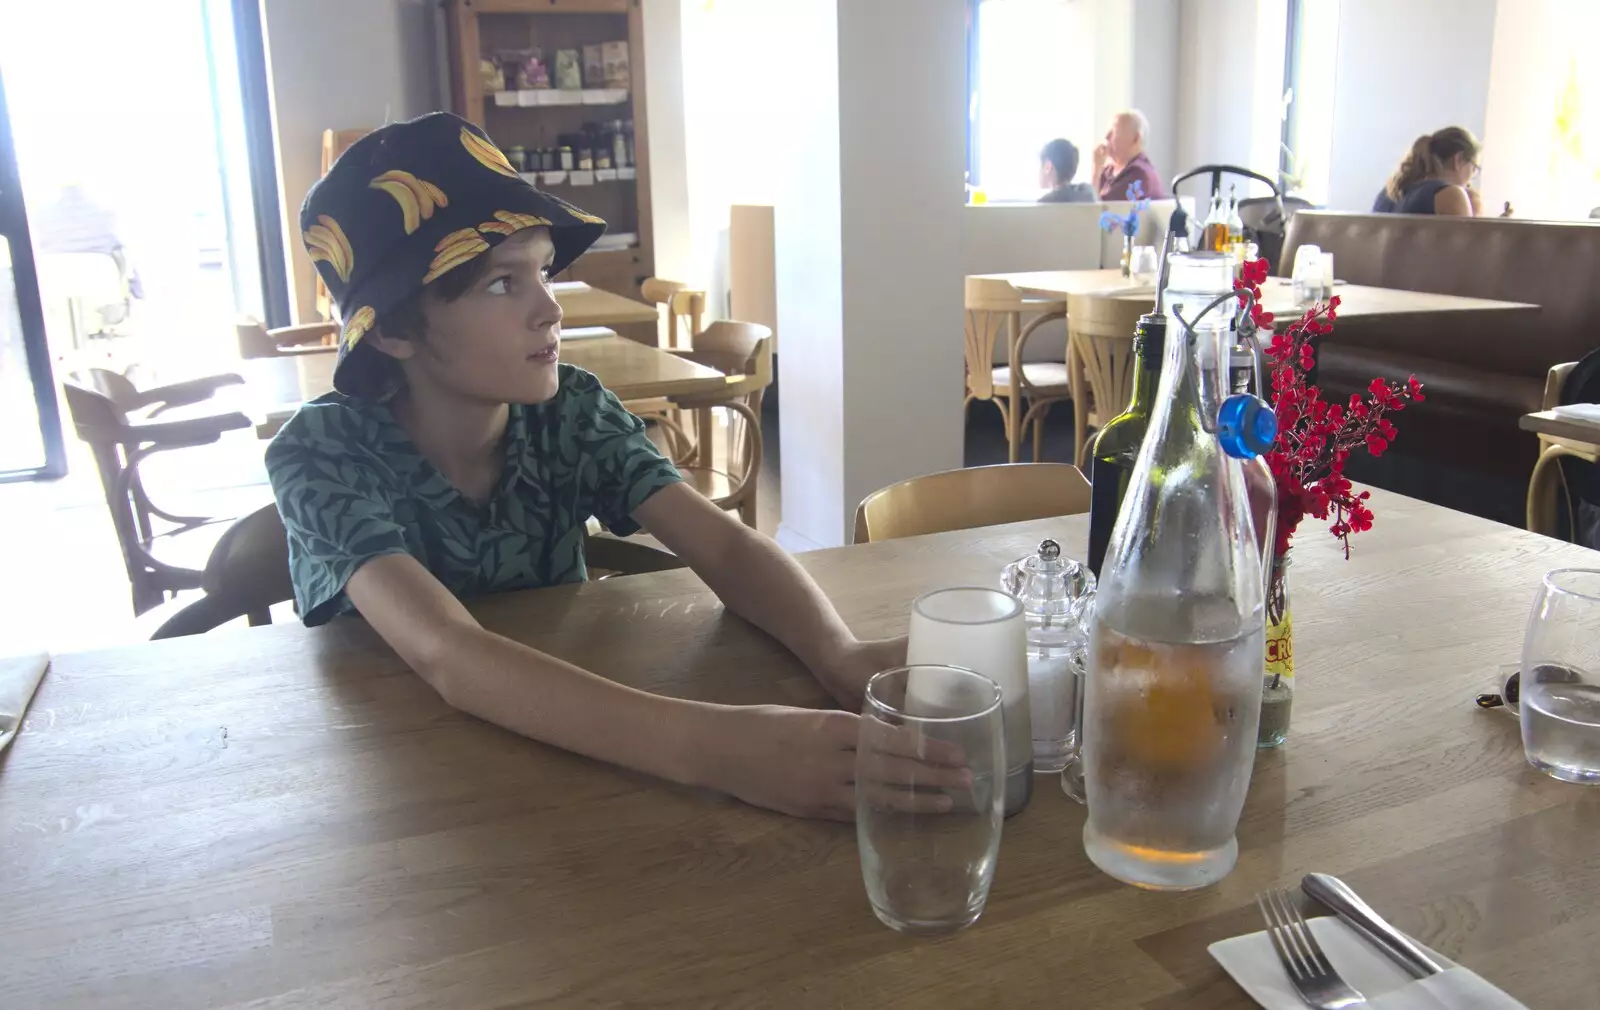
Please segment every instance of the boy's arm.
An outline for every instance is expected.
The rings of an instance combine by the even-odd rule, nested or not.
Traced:
[[[812,578],[777,544],[716,506],[681,482],[659,489],[634,511],[633,518],[689,564],[728,608],[778,639],[805,664],[832,695],[850,708],[858,708],[868,679],[877,672],[905,663],[905,639],[859,642]]]
[[[366,620],[451,706],[528,737],[581,754],[685,784],[717,789],[756,805],[795,815],[850,820],[854,815],[854,770],[858,717],[850,713],[770,706],[729,707],[661,697],[620,685],[482,628],[463,605],[413,557],[396,553],[368,560],[351,576],[345,591]],[[961,785],[965,780],[959,754],[922,754],[943,765],[907,764],[903,774],[919,783]],[[938,800],[908,792],[906,801],[918,805]]]

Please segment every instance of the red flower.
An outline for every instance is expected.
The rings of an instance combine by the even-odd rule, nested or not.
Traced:
[[[1280,554],[1288,550],[1299,523],[1308,515],[1330,523],[1329,530],[1342,541],[1348,558],[1350,535],[1370,529],[1373,519],[1366,492],[1356,493],[1344,472],[1351,451],[1362,447],[1375,456],[1387,451],[1398,432],[1386,415],[1421,399],[1421,385],[1413,376],[1403,384],[1375,377],[1365,390],[1340,403],[1326,403],[1319,388],[1306,382],[1316,363],[1316,338],[1331,332],[1341,300],[1337,296],[1272,334],[1265,353],[1271,365],[1270,395],[1280,428],[1278,444],[1265,458],[1278,489],[1278,512],[1275,548]],[[1260,299],[1259,284],[1266,279],[1266,264],[1260,260],[1244,264],[1236,288]],[[1273,326],[1273,317],[1253,304],[1251,316],[1261,328]]]

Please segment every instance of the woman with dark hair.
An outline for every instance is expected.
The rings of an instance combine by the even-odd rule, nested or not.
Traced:
[[[1039,202],[1092,202],[1096,200],[1095,191],[1086,183],[1076,183],[1072,181],[1079,163],[1079,152],[1075,145],[1063,138],[1056,138],[1045,145],[1040,154],[1040,186],[1046,190]]]
[[[1471,132],[1465,128],[1452,126],[1418,138],[1375,201],[1372,209],[1374,213],[1402,213],[1459,216],[1477,216],[1482,212],[1478,196],[1471,183],[1479,169],[1480,144]]]

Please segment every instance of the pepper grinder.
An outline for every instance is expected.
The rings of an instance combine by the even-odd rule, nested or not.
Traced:
[[[1035,552],[1005,567],[1000,586],[1022,604],[1025,620],[1034,766],[1036,773],[1060,773],[1074,762],[1079,745],[1079,729],[1081,725],[1081,681],[1086,665],[1088,640],[1085,622],[1095,590],[1095,578],[1085,565],[1062,557],[1058,542],[1046,538]]]

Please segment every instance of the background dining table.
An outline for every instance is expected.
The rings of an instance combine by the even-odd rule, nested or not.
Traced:
[[[1400,927],[1536,1008],[1591,1007],[1599,990],[1600,791],[1550,780],[1525,764],[1516,719],[1472,702],[1517,655],[1534,588],[1551,567],[1600,565],[1600,554],[1376,490],[1376,526],[1358,538],[1349,562],[1315,523],[1302,529],[1291,576],[1299,679],[1289,743],[1259,754],[1239,834],[1239,865],[1219,886],[1183,894],[1137,891],[1098,872],[1081,850],[1084,811],[1042,776],[1030,807],[1006,823],[990,905],[973,928],[941,940],[908,938],[882,927],[867,907],[851,825],[793,819],[552,749],[450,710],[358,619],[313,629],[287,624],[57,657],[0,768],[0,988],[5,1006],[71,1008],[654,1006],[924,1008],[1025,1005],[1204,1010],[1252,1005],[1206,953],[1207,943],[1261,928],[1253,894],[1315,870],[1339,874]],[[687,570],[481,598],[471,608],[484,626],[642,690],[732,704],[825,704],[817,683],[769,638],[727,613]],[[994,584],[1002,566],[1052,536],[1081,558],[1087,521],[1079,516],[799,554],[858,634],[903,634],[913,597],[950,584]]]
[[[663,349],[646,345],[615,334],[562,341],[560,359],[595,374],[603,385],[625,401],[710,395],[728,384],[724,373],[675,355]],[[309,400],[331,391],[336,356],[331,354],[301,355],[294,360],[302,400]],[[270,439],[301,405],[297,402],[274,405],[255,412],[257,437]]]
[[[1519,314],[1538,312],[1539,305],[1341,283],[1334,285],[1333,294],[1340,297],[1339,320],[1350,321],[1409,315],[1465,312]],[[1155,286],[1124,276],[1116,269],[1040,271],[977,275],[1006,281],[1030,296],[1063,300],[1069,295],[1099,294],[1122,299],[1155,302]],[[1292,287],[1286,278],[1270,277],[1262,287],[1262,303],[1284,324],[1298,318],[1301,311],[1295,303]]]

